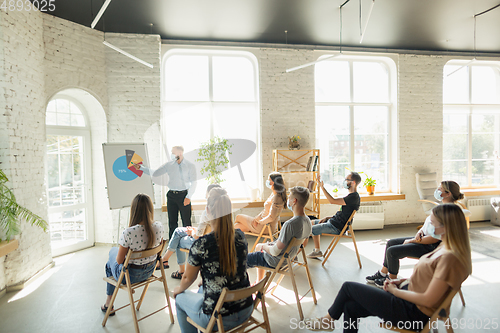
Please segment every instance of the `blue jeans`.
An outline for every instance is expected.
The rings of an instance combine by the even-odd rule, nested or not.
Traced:
[[[186,253],[182,251],[178,251],[178,249],[190,249],[195,240],[193,237],[187,235],[186,228],[182,227],[177,227],[174,231],[168,245],[167,249],[171,251],[176,253],[177,261],[178,265],[184,265],[186,261]]]
[[[264,253],[262,252],[252,252],[247,254],[247,268],[252,268],[258,266],[266,267],[271,268],[275,268],[268,264],[264,257]]]
[[[113,276],[117,281],[121,273],[124,264],[117,264],[116,257],[118,253],[118,247],[114,247],[110,249],[108,262],[106,263],[105,268],[106,276],[109,277]],[[138,282],[144,281],[150,277],[154,271],[155,267],[155,260],[148,265],[143,268],[129,268],[129,272],[130,278],[132,284]],[[114,291],[115,287],[107,282],[106,295],[112,295]],[[124,277],[122,284],[127,283]]]
[[[339,235],[341,230],[340,230],[333,225],[333,224],[328,221],[327,221],[323,223],[318,223],[319,220],[312,220],[313,225],[312,228],[312,235],[317,236],[315,235],[328,234],[332,234]]]
[[[194,322],[202,327],[206,327],[212,315],[203,314],[202,305],[204,299],[203,290],[201,286],[197,293],[187,290],[176,296],[175,302],[177,313],[177,317],[182,333],[196,333],[199,331],[187,321],[187,317],[191,318]],[[223,316],[223,320],[224,330],[228,330],[242,323],[250,317],[253,311],[253,303],[252,305],[228,316]],[[213,329],[218,332],[217,324],[216,324]]]

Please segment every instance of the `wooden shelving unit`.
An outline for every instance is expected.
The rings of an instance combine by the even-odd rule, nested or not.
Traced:
[[[298,150],[280,149],[275,149],[273,152],[273,170],[282,173],[287,191],[294,186],[302,186],[307,188],[310,180],[316,182],[311,193],[309,201],[306,207],[306,214],[319,218],[320,214],[320,196],[318,184],[318,179],[320,167],[320,153],[319,149],[302,149]],[[312,163],[314,166],[314,160],[317,159],[315,171],[307,171],[307,168],[310,157],[312,157]],[[292,212],[285,208],[281,215],[282,216],[293,216]]]

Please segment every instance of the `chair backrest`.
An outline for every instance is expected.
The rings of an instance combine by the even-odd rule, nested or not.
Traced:
[[[290,241],[283,254],[280,260],[276,266],[275,269],[278,270],[283,266],[283,262],[284,262],[286,258],[288,258],[291,251],[294,247],[297,247],[302,245],[306,238],[300,239],[293,237]]]
[[[436,311],[431,317],[429,322],[431,322],[438,318],[447,318],[449,315],[451,303],[453,299],[457,292],[459,292],[460,288],[456,290],[454,290],[454,289],[449,292],[447,297],[444,300],[438,307]]]
[[[354,215],[356,214],[357,210],[353,210],[352,214],[351,215],[346,223],[346,224],[351,225],[353,221]]]
[[[128,267],[129,260],[133,259],[137,259],[146,258],[151,256],[160,254],[163,250],[166,243],[166,241],[162,239],[162,242],[157,246],[153,248],[144,250],[142,251],[132,251],[130,248],[125,259],[124,263],[124,267]]]
[[[438,186],[437,177],[437,171],[432,173],[415,173],[416,179],[416,183],[417,191],[421,200],[435,201],[434,196],[435,191]],[[430,203],[422,203],[423,209],[427,212],[431,210],[435,206]]]

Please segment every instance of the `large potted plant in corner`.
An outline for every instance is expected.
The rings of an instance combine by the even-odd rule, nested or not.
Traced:
[[[215,136],[214,138],[202,144],[198,151],[199,158],[196,161],[204,163],[200,171],[203,176],[206,176],[209,184],[219,184],[223,182],[222,176],[222,172],[226,169],[229,162],[228,154],[231,154],[230,149],[233,146],[228,143],[228,140]]]
[[[33,213],[29,210],[19,205],[11,189],[7,185],[9,180],[5,173],[0,169],[0,241],[5,240],[10,241],[11,237],[19,233],[19,219],[24,219],[32,225],[36,225],[46,231],[48,226],[46,221],[39,216]]]

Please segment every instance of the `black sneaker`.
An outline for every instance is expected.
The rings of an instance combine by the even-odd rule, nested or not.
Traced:
[[[369,283],[374,283],[374,281],[378,279],[385,278],[385,277],[381,275],[380,271],[377,271],[374,275],[368,276],[366,277],[366,281]]]
[[[385,280],[390,278],[387,276],[385,277],[383,277],[379,279],[376,279],[374,282],[375,286],[380,287],[378,288],[383,288]]]

